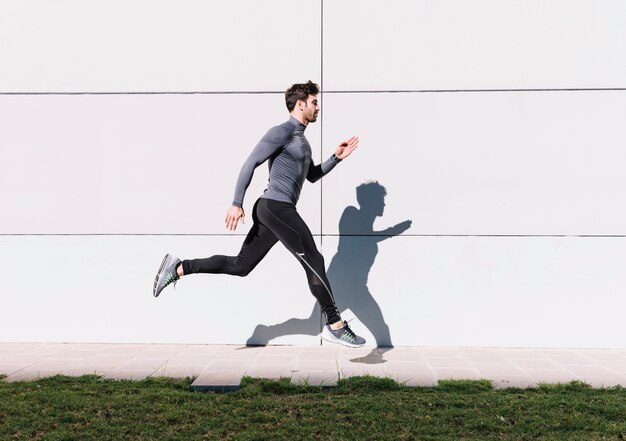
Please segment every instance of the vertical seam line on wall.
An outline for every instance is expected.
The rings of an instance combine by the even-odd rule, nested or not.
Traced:
[[[320,0],[320,86],[322,94],[322,104],[325,104],[323,100],[324,92],[324,65],[323,61],[324,57],[324,0]],[[320,184],[320,251],[323,255],[323,189],[324,191],[323,184],[324,179],[320,179]],[[324,111],[322,110],[320,120],[320,158],[319,156],[320,163],[323,161],[324,149],[323,133]]]
[[[320,0],[320,83],[322,104],[325,105],[323,97],[324,97],[324,65],[323,61],[324,57],[324,0]],[[320,252],[323,256],[324,247],[323,234],[323,185],[323,177],[320,181],[320,230]],[[324,155],[323,132],[324,111],[322,108],[320,120],[320,155],[319,159],[321,164]],[[320,329],[324,326],[323,319],[323,314],[320,307],[320,315],[319,319]],[[322,340],[320,336],[319,341],[319,345],[322,346]]]

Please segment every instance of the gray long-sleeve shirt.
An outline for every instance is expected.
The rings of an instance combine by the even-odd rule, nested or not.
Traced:
[[[268,186],[264,193],[261,197],[296,204],[299,198],[305,178],[311,182],[315,182],[334,168],[338,161],[332,157],[318,165],[314,165],[310,145],[304,135],[306,126],[290,115],[289,120],[282,124],[271,128],[255,147],[243,165],[237,181],[234,198],[233,205],[242,207],[245,193],[251,181],[255,168],[269,159],[269,175]]]

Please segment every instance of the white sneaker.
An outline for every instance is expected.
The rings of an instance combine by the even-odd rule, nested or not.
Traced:
[[[330,325],[325,325],[320,336],[325,340],[334,343],[341,344],[348,347],[355,348],[363,346],[366,342],[364,338],[356,335],[351,329],[346,321],[344,321],[344,326],[337,330],[330,329]]]
[[[176,268],[181,261],[178,257],[168,254],[166,254],[156,275],[153,287],[153,293],[154,297],[158,297],[162,290],[170,284],[172,283],[176,284],[176,282],[180,277],[178,276]]]

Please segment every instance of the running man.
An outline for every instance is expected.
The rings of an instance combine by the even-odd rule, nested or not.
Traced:
[[[354,136],[340,143],[332,156],[321,164],[314,165],[310,146],[304,134],[307,125],[316,121],[320,108],[317,98],[319,86],[310,81],[303,84],[294,84],[285,93],[286,106],[290,114],[289,120],[282,124],[271,128],[255,147],[241,169],[236,185],[233,203],[227,211],[225,222],[227,229],[234,232],[240,220],[244,221],[243,199],[255,169],[265,161],[269,161],[269,177],[268,186],[263,195],[255,203],[252,212],[253,224],[237,256],[214,255],[208,258],[181,261],[175,256],[166,253],[155,279],[153,293],[156,298],[163,289],[184,275],[200,273],[227,274],[241,276],[247,276],[279,240],[301,263],[306,273],[310,290],[319,303],[326,320],[321,336],[325,340],[351,347],[361,347],[366,340],[356,335],[341,318],[326,274],[323,257],[317,249],[310,230],[298,213],[296,207],[305,178],[311,182],[315,182],[328,173],[341,161],[350,155],[358,147],[359,139]]]

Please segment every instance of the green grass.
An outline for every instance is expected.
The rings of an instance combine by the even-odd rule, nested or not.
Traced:
[[[389,379],[358,377],[342,380],[333,388],[291,385],[288,379],[278,381],[244,378],[240,390],[232,393],[194,392],[189,389],[191,379],[181,381],[159,378],[140,381],[115,381],[93,376],[75,378],[56,376],[35,381],[19,382],[0,381],[0,440],[186,440],[225,439],[248,440],[380,440],[570,440],[623,439],[626,432],[626,388],[592,389],[580,381],[563,385],[542,385],[536,388],[494,390],[489,381],[442,381],[436,388],[405,388]]]

